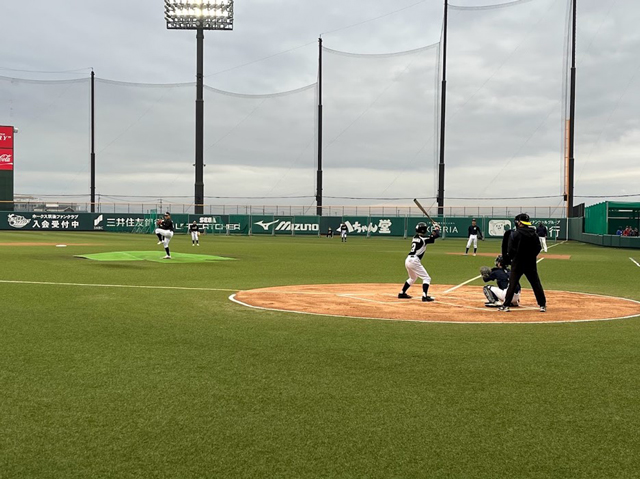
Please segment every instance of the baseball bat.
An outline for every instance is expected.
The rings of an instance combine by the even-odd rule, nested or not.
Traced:
[[[429,215],[425,209],[420,203],[417,199],[413,199],[414,202],[418,207],[432,223],[433,224],[435,225],[436,223]]]

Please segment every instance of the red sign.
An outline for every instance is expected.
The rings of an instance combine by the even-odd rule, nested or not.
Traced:
[[[13,170],[13,144],[14,126],[0,126],[0,170]]]
[[[9,149],[0,149],[0,170],[13,170],[13,151]]]
[[[13,144],[14,126],[0,126],[0,149],[13,149]]]

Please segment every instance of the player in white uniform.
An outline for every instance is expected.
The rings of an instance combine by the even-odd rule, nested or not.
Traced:
[[[199,228],[196,221],[192,221],[194,222],[190,225],[189,226],[189,231],[191,235],[192,242],[192,246],[199,246]]]
[[[339,230],[341,233],[341,242],[346,242],[347,240],[347,235],[348,229],[346,225],[347,224],[342,223],[339,228]]]
[[[162,238],[162,243],[164,247],[166,254],[165,259],[171,259],[169,247],[169,243],[174,234],[174,227],[169,212],[166,212],[163,220],[158,220],[158,228],[156,228],[155,233],[160,238]]]
[[[473,243],[474,251],[473,255],[476,256],[477,252],[477,245],[478,239],[482,239],[482,233],[481,228],[477,226],[475,218],[474,220],[473,218],[471,226],[470,225],[468,229],[468,241],[466,247],[465,255],[468,255],[469,250],[472,243]]]
[[[405,261],[405,266],[409,275],[409,277],[404,284],[402,290],[397,297],[401,299],[408,299],[412,298],[406,292],[416,280],[417,278],[421,278],[423,282],[422,287],[423,287],[422,302],[429,302],[434,301],[434,298],[428,295],[431,278],[421,262],[421,260],[426,250],[427,244],[434,243],[439,236],[440,226],[434,223],[432,235],[425,238],[427,231],[427,226],[425,222],[421,222],[416,225],[416,234],[412,240],[411,249]]]
[[[548,251],[547,242],[548,229],[547,228],[543,223],[539,223],[536,229],[536,232],[539,238],[540,243],[542,248],[545,253]]]

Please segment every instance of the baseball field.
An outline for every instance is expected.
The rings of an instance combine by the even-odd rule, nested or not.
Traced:
[[[475,478],[632,478],[640,469],[640,315],[609,312],[620,301],[634,310],[640,300],[640,255],[633,250],[603,248],[572,242],[554,244],[538,267],[543,285],[549,293],[548,311],[523,322],[514,320],[521,312],[504,313],[483,308],[482,280],[475,278],[481,265],[491,266],[500,246],[497,241],[481,242],[478,257],[457,255],[464,250],[465,240],[446,239],[429,246],[423,261],[433,280],[434,304],[410,300],[404,311],[394,298],[406,278],[404,263],[410,240],[367,238],[267,237],[203,236],[200,247],[192,247],[188,236],[175,236],[171,242],[173,259],[160,261],[164,253],[153,235],[105,233],[39,233],[0,232],[0,478],[210,478],[214,477]],[[320,293],[297,295],[293,306],[248,304],[251,290]],[[586,314],[576,319],[554,292],[587,293],[570,297]],[[364,303],[395,310],[393,318],[353,313]],[[306,310],[307,303],[335,308],[329,312]],[[534,306],[526,280],[523,307]],[[446,290],[466,293],[445,304]],[[419,286],[408,291],[418,298]]]

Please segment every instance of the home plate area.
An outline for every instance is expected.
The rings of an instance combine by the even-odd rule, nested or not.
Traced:
[[[435,302],[425,303],[421,301],[421,284],[416,284],[408,292],[413,299],[397,299],[401,284],[321,284],[273,287],[240,291],[229,299],[245,306],[261,309],[309,314],[391,320],[434,322],[479,323],[526,323],[586,321],[620,319],[640,315],[640,302],[628,299],[582,293],[559,291],[545,291],[547,298],[547,313],[540,313],[531,289],[522,289],[520,307],[511,308],[511,312],[501,312],[494,308],[484,307],[485,299],[481,286],[462,286],[449,292],[455,286],[432,284],[428,293],[435,298]],[[597,306],[606,303],[606,308]]]

